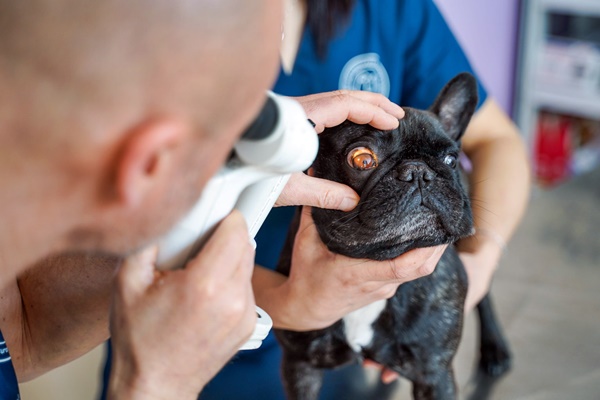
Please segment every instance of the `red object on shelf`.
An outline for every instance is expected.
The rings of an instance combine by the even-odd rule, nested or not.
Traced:
[[[570,176],[570,167],[572,150],[571,139],[571,120],[567,117],[543,112],[539,114],[535,141],[534,146],[534,164],[536,177],[541,184],[554,185]]]

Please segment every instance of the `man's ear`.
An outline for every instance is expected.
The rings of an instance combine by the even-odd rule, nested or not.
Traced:
[[[475,79],[470,73],[465,72],[458,75],[449,82],[441,91],[429,110],[438,116],[447,134],[454,140],[459,140],[463,134],[478,104],[477,83]]]
[[[119,200],[129,207],[137,206],[157,182],[167,174],[173,163],[173,154],[178,146],[182,143],[187,133],[184,125],[175,120],[167,119],[146,121],[132,128],[121,145],[115,166],[116,170],[116,188]]]

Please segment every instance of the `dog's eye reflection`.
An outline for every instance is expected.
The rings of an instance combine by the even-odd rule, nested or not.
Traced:
[[[378,163],[376,154],[370,149],[365,147],[359,147],[350,151],[347,158],[348,163],[352,168],[360,170],[366,170],[371,169],[377,167]]]
[[[457,157],[453,155],[446,155],[444,159],[444,163],[449,166],[449,167],[454,168],[457,166]]]

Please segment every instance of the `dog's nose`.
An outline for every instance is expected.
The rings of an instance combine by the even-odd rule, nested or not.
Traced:
[[[423,188],[427,187],[435,177],[435,173],[423,162],[419,161],[406,161],[398,166],[398,179],[402,181],[411,183],[418,185]]]

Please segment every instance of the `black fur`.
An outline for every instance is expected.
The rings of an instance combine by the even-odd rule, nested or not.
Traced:
[[[320,150],[313,167],[316,176],[344,183],[352,187],[361,197],[356,209],[347,213],[333,210],[313,209],[313,218],[321,238],[331,251],[355,258],[389,260],[414,248],[452,243],[472,233],[472,216],[468,197],[461,183],[460,171],[453,161],[458,159],[459,141],[478,103],[474,77],[462,73],[447,84],[428,111],[405,108],[406,114],[397,130],[385,132],[370,127],[347,122],[320,135]],[[455,249],[450,245],[431,275],[401,285],[372,326],[374,331],[373,341],[357,353],[347,344],[343,319],[325,329],[307,332],[275,331],[284,351],[282,369],[284,384],[289,399],[316,399],[321,386],[323,368],[333,368],[367,358],[394,370],[413,382],[413,394],[416,399],[452,399],[457,395],[451,363],[460,340],[463,320],[463,308],[467,287],[467,277]],[[378,167],[367,170],[356,170],[347,161],[349,152],[356,147],[365,147],[374,151],[378,159]],[[291,251],[298,221],[292,227],[278,267],[279,272],[289,274]],[[482,306],[489,311],[481,331],[499,333],[489,303]],[[488,348],[499,340],[504,344],[492,349],[507,348],[500,334],[487,341]]]

